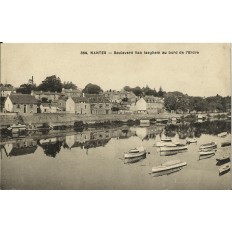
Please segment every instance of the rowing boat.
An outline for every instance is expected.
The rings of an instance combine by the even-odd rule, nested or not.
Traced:
[[[219,133],[218,136],[219,137],[225,137],[227,134],[227,132],[221,132],[223,133]]]
[[[217,158],[215,159],[219,162],[228,161],[230,160],[230,155],[223,155]]]
[[[217,146],[218,145],[214,142],[210,142],[212,143],[202,144],[199,148],[201,149],[199,150],[211,148],[216,148]]]
[[[132,149],[128,151],[128,152],[124,154],[124,158],[131,158],[138,157],[142,156],[146,154],[146,149],[145,151],[144,147],[138,147],[133,149]]]
[[[224,165],[220,168],[219,169],[219,175],[222,175],[231,170],[230,169],[231,164],[229,163],[228,163]]]
[[[179,168],[186,166],[187,164],[186,162],[182,162],[179,160],[174,160],[166,162],[159,166],[155,167],[152,168],[152,173],[156,173],[165,171]]]
[[[201,155],[206,155],[215,154],[216,151],[213,149],[211,150],[200,150],[199,153]]]
[[[176,146],[168,146],[160,147],[160,151],[162,152],[163,151],[179,151],[188,149],[188,146],[184,144],[180,144],[178,143],[176,144],[174,145]]]

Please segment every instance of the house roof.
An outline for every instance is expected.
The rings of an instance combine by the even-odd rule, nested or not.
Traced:
[[[38,102],[35,98],[35,97],[29,94],[11,94],[9,97],[13,104],[37,104]]]
[[[72,97],[73,101],[76,103],[84,102],[89,103],[110,103],[110,100],[102,95],[88,95],[84,97]]]
[[[46,95],[62,95],[62,93],[58,92],[54,92],[46,91],[48,92],[40,91],[33,91],[32,94],[41,95],[41,94]]]
[[[80,93],[83,92],[79,89],[62,89],[62,92],[65,93]]]

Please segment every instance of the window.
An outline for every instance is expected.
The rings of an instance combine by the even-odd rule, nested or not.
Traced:
[[[17,108],[20,108],[20,104],[17,104]]]
[[[33,108],[33,104],[30,104],[30,108]]]

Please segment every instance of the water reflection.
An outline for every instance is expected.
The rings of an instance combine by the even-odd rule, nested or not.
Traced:
[[[79,132],[75,131],[66,133],[62,136],[53,132],[54,135],[50,134],[42,135],[38,133],[22,138],[2,138],[1,144],[1,154],[4,154],[9,157],[31,154],[35,153],[38,145],[43,149],[45,155],[51,157],[55,158],[62,148],[72,150],[70,149],[80,148],[85,149],[87,154],[89,149],[106,146],[112,138],[119,139],[128,139],[132,137],[138,137],[141,141],[154,140],[158,134],[160,137],[163,133],[166,136],[178,139],[192,138],[199,137],[203,134],[209,134],[216,135],[223,131],[230,133],[231,127],[231,123],[227,121],[206,121],[202,123],[183,123],[176,125],[171,124],[161,125],[163,126],[152,125],[148,127],[124,126],[117,128],[94,128],[84,129]],[[159,152],[161,156],[170,156],[178,154],[180,152],[174,151]],[[199,156],[199,160],[212,157],[212,155],[208,156]],[[136,159],[134,160],[128,160],[128,163],[133,163],[141,160]]]

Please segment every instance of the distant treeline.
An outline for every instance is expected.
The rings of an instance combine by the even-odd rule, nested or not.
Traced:
[[[173,111],[178,112],[190,112],[194,111],[199,112],[199,111],[206,112],[229,112],[231,109],[231,96],[223,97],[218,95],[210,97],[197,97],[189,96],[178,91],[172,92],[165,92],[161,86],[157,92],[155,88],[151,88],[148,86],[142,88],[138,86],[136,87],[124,86],[123,90],[133,92],[137,97],[150,96],[160,97],[164,98],[165,109],[170,112]],[[55,75],[46,77],[37,87],[34,83],[32,84],[23,84],[18,88],[17,88],[16,92],[26,94],[30,94],[32,90],[37,90],[55,92],[61,92],[62,88],[69,89],[77,89],[76,83],[68,82],[62,82],[60,78]],[[81,92],[85,93],[94,94],[99,94],[103,92],[102,88],[96,84],[88,83]],[[4,85],[9,87],[13,85],[8,84]],[[2,83],[0,86],[3,86]]]

